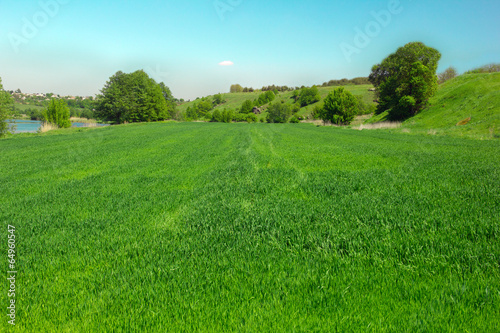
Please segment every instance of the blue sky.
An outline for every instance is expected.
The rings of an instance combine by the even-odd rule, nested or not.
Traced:
[[[68,0],[14,1],[0,1],[0,73],[5,89],[12,90],[19,88],[24,92],[52,92],[65,95],[97,95],[111,75],[120,70],[128,73],[142,68],[156,80],[165,82],[177,98],[192,99],[219,92],[227,92],[233,83],[256,88],[272,84],[295,86],[319,84],[329,80],[369,75],[372,66],[407,42],[421,41],[443,53],[439,71],[453,65],[461,72],[489,63],[500,62],[500,1],[402,0],[332,0],[328,1],[310,0],[267,1],[259,0],[114,1]],[[233,62],[231,66],[218,65],[224,61]]]

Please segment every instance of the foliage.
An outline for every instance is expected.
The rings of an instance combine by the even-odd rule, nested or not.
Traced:
[[[343,87],[339,87],[333,91],[329,93],[329,94],[324,101],[323,108],[321,112],[320,116],[323,121],[328,121],[334,124],[341,125],[347,125],[351,123],[355,116],[358,112],[358,100],[348,91]]]
[[[233,113],[232,120],[235,122],[245,122],[252,123],[257,122],[257,118],[255,114],[251,113],[247,114],[239,113],[235,113],[234,115]]]
[[[311,113],[311,117],[314,119],[321,119],[321,116],[323,108],[323,104],[318,103],[316,104],[315,104],[313,108]]]
[[[293,88],[286,86],[278,86],[273,84],[273,85],[261,87],[263,88],[261,89],[263,92],[268,91],[273,91],[276,96],[278,92],[282,92],[291,91],[293,90]]]
[[[9,124],[7,121],[9,110],[12,104],[12,99],[10,94],[5,91],[4,91],[1,78],[0,79],[0,138],[6,135],[9,131]]]
[[[362,115],[371,114],[376,112],[376,104],[366,103],[362,95],[355,95],[357,101],[358,115]]]
[[[22,273],[16,281],[23,304],[14,331],[25,332],[333,332],[497,332],[500,301],[500,251],[498,214],[500,149],[498,142],[390,133],[383,131],[351,131],[305,124],[289,125],[154,123],[137,126],[119,126],[88,130],[75,129],[56,135],[22,136],[0,141],[1,212],[6,234],[7,223],[16,227]],[[7,320],[1,320],[0,331],[9,332]]]
[[[493,73],[500,72],[500,64],[490,64],[483,66],[466,72],[465,74],[476,74]]]
[[[255,103],[255,106],[259,107],[269,103],[273,101],[274,100],[276,95],[275,95],[273,91],[269,90],[261,94]]]
[[[267,111],[268,111],[267,120],[268,123],[287,123],[291,115],[291,109],[289,104],[284,103],[284,101],[278,101],[273,104],[270,105]]]
[[[165,99],[167,106],[167,110],[170,119],[175,119],[176,117],[176,109],[177,101],[174,97],[169,87],[164,84],[166,83],[160,82],[159,85],[162,91],[162,94]]]
[[[377,113],[388,111],[391,119],[405,119],[415,115],[423,109],[427,104],[428,99],[433,96],[437,89],[437,82],[436,71],[441,55],[438,51],[419,42],[413,43],[409,43],[384,59],[381,64],[373,66],[372,71],[369,77],[370,81],[377,89],[377,93],[379,97],[379,105],[377,109]]]
[[[298,117],[294,116],[293,115],[289,122],[292,123],[300,123],[300,121]]]
[[[217,109],[213,111],[210,122],[223,122],[222,113]]]
[[[245,101],[244,101],[240,109],[240,113],[247,114],[252,112],[254,105],[254,104],[251,100],[247,100]]]
[[[300,91],[300,97],[298,98],[298,102],[302,108],[308,105],[313,104],[320,101],[321,100],[321,96],[317,87],[313,86],[314,87],[306,88],[302,88]]]
[[[223,94],[217,94],[213,96],[213,105],[216,106],[226,103],[226,101]]]
[[[43,117],[45,121],[56,126],[60,128],[67,128],[71,127],[70,115],[70,111],[65,101],[58,99],[52,99],[49,104],[47,108],[43,113]]]
[[[142,70],[128,74],[126,74],[120,71],[113,75],[101,91],[102,95],[98,97],[96,112],[97,117],[104,120],[120,123],[127,122],[146,122],[163,120],[172,118],[173,111],[170,90],[163,84],[158,84]]]
[[[443,72],[438,74],[438,83],[441,84],[451,79],[452,79],[459,75],[458,74],[457,70],[453,67],[449,67]]]
[[[230,89],[230,93],[238,93],[243,92],[243,87],[239,84],[235,84],[231,85]]]
[[[221,116],[222,122],[226,123],[230,123],[232,121],[234,113],[231,109],[224,109],[224,110],[221,114]]]
[[[345,78],[340,80],[331,80],[327,82],[325,82],[320,86],[324,87],[335,86],[358,85],[366,85],[371,83],[367,77],[358,77],[353,79],[349,79]]]

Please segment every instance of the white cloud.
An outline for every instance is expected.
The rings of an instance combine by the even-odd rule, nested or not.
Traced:
[[[232,66],[235,64],[231,61],[224,61],[218,64],[221,66]]]

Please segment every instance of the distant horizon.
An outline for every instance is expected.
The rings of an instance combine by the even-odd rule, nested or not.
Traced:
[[[178,99],[190,100],[218,93],[228,93],[232,83],[256,89],[269,85],[310,86],[334,79],[365,77],[369,75],[371,67],[407,43],[420,41],[442,53],[438,73],[453,65],[461,73],[484,65],[500,62],[500,44],[491,42],[500,38],[500,23],[496,16],[500,11],[500,1],[461,1],[361,0],[354,3],[333,2],[324,0],[300,1],[227,0],[175,2],[171,1],[81,2],[70,0],[30,0],[22,2],[7,2],[0,4],[0,40],[0,75],[5,89],[33,93],[54,93],[63,96],[97,96],[109,78],[119,71],[128,73],[142,69],[158,82],[164,82]]]

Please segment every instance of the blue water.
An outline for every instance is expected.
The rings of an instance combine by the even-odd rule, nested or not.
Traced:
[[[40,128],[42,123],[41,121],[23,120],[7,120],[12,124],[13,124],[17,127],[14,133],[33,133],[37,132],[39,128]],[[86,123],[82,123],[74,122],[76,123],[72,123],[72,127],[85,127]],[[101,124],[96,124],[99,126],[105,126],[107,125]]]

